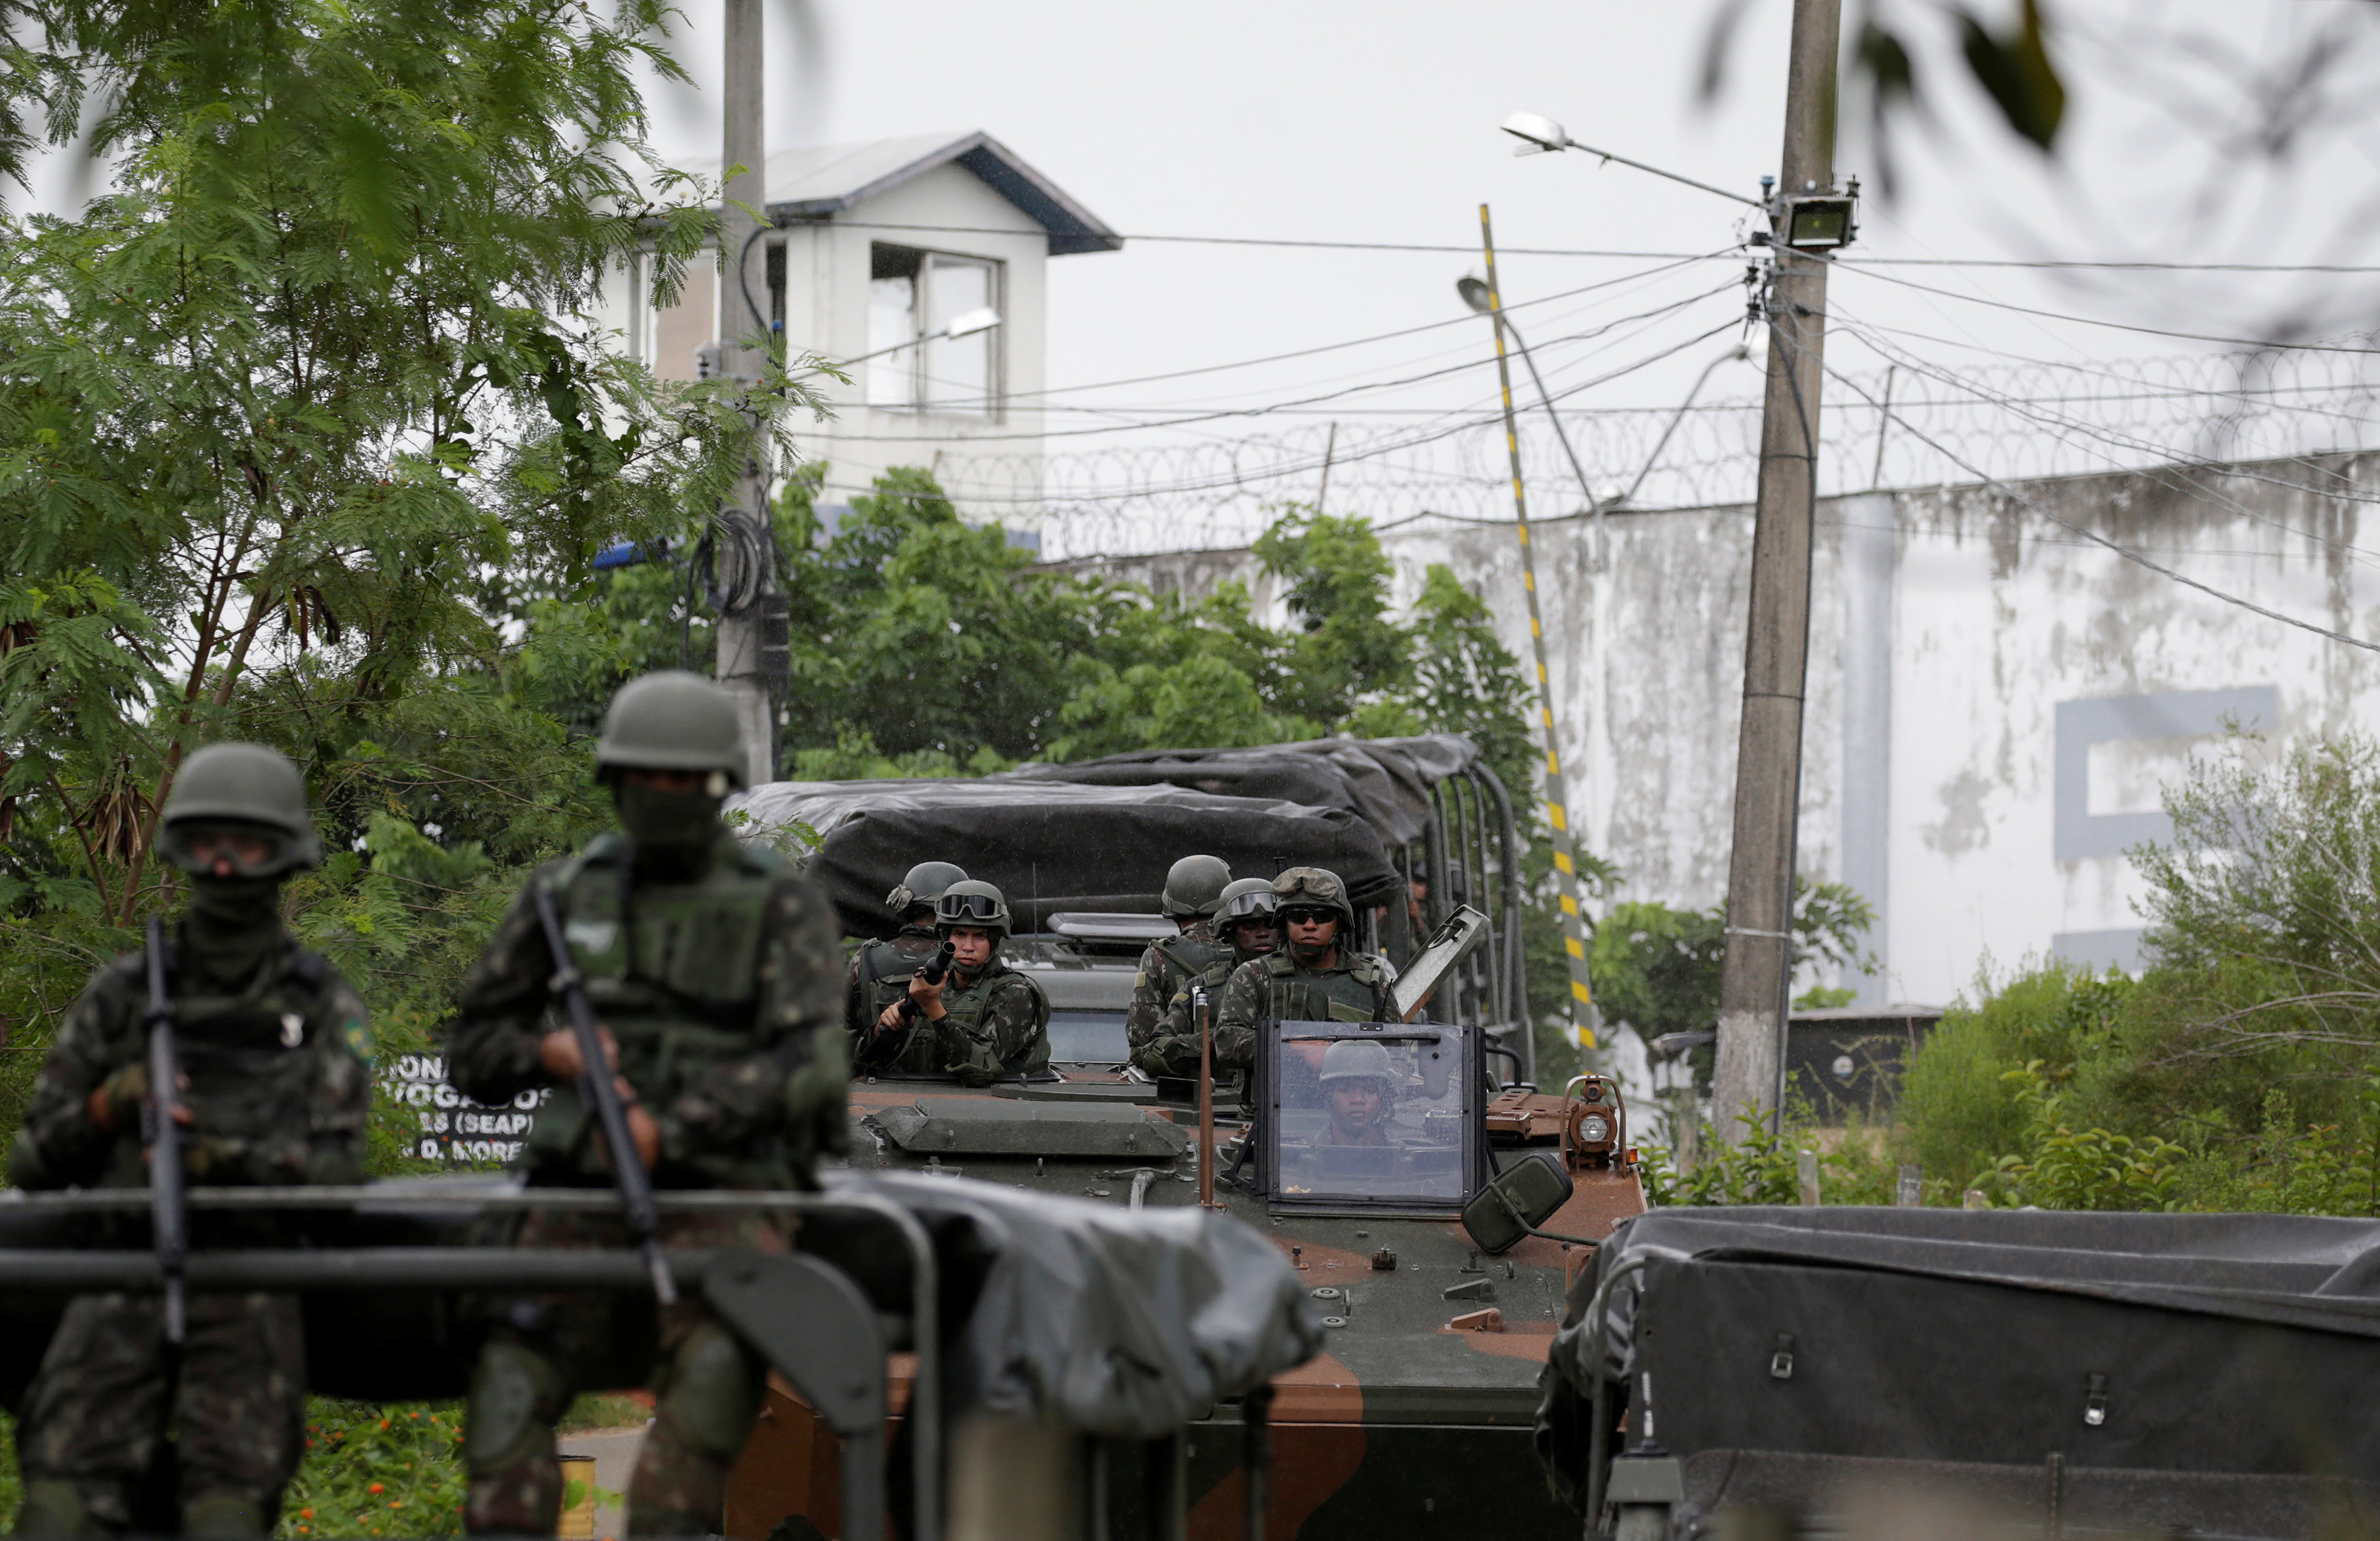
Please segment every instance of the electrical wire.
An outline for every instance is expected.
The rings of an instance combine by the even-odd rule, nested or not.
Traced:
[[[1848,268],[1844,271],[1859,272],[1871,278],[1935,296],[2038,318],[2178,339],[2222,344],[2244,348],[2362,355],[2380,353],[2380,347],[2339,344],[2301,343],[2191,333],[2072,315],[1945,289],[1876,271],[1872,267]]]
[[[2380,265],[2203,262],[2111,260],[1916,258],[1865,257],[1836,260],[1844,265],[2023,269],[2380,274]],[[1476,255],[1476,245],[1202,235],[1177,233],[1126,233],[1115,237],[1127,242],[1210,245],[1289,249]],[[1591,259],[1709,261],[1733,257],[1734,252],[1688,253],[1615,249],[1513,247],[1499,250],[1512,255]],[[824,226],[886,231],[1014,237],[1022,233],[1006,228],[857,221],[838,218],[776,227],[781,230]]]
[[[1826,374],[1859,395],[1883,416],[1985,485],[2045,518],[2131,563],[2223,602],[2325,638],[2379,653],[2380,643],[2362,640],[2260,604],[2192,577],[2053,512],[2018,488],[1981,470],[1867,394],[1861,385],[1821,360]]]
[[[1250,470],[1239,470],[1225,478],[1210,478],[1110,492],[1085,491],[1065,494],[1067,500],[1081,503],[1120,502],[1216,490],[1313,474],[1322,463],[1318,455]],[[1431,431],[1416,433],[1355,451],[1339,450],[1332,456],[1333,465],[1352,464],[1416,447],[1500,420],[1496,414],[1480,414]],[[1557,401],[1656,364],[1739,326],[1741,316],[1730,316],[1728,322],[1553,394]],[[944,484],[951,496],[971,502],[1048,506],[1053,500],[1043,494],[1026,496],[968,490],[953,481]]]
[[[2061,415],[2034,410],[2034,404],[2022,398],[1997,394],[1918,358],[1888,349],[1863,334],[1866,323],[1838,311],[1831,319],[1880,356],[1923,377],[1966,390],[1972,397],[2012,413],[2053,431],[2064,429],[2116,448],[2158,455],[2169,454],[2164,446]],[[2133,472],[2159,486],[2205,498],[2245,518],[2378,564],[2380,553],[2302,528],[2257,511],[2203,481],[2182,481],[2169,467],[2153,467]],[[2209,461],[2206,466],[2223,465],[2222,475],[2240,475],[2324,496],[2338,495],[2283,479],[2260,476],[2241,467]],[[2373,501],[2367,498],[2344,497],[2341,501]],[[2060,443],[2071,443],[2073,440],[2060,433]]]
[[[969,434],[965,442],[974,443],[1087,437],[1148,429],[1161,429],[1229,419],[1263,417],[1283,406],[1305,407],[1366,391],[1393,389],[1475,370],[1493,361],[1489,355],[1391,380],[1374,380],[1280,403],[1215,409],[1163,419],[1030,432]],[[1554,339],[1548,346],[1590,340],[1633,322],[1661,319],[1738,287],[1731,278],[1727,283],[1648,310],[1616,319],[1600,327]],[[951,437],[945,430],[924,430],[912,433],[843,433],[828,429],[816,431],[835,443],[915,443],[922,440],[940,441]]]

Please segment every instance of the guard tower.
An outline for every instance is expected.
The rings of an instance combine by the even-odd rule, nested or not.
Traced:
[[[1123,239],[1000,141],[978,130],[780,151],[767,157],[768,294],[751,297],[783,331],[789,351],[851,364],[849,384],[822,381],[839,416],[827,424],[796,421],[804,451],[829,466],[822,512],[829,520],[888,467],[918,465],[936,471],[971,522],[1002,522],[1029,545],[1040,498],[1047,259],[1121,249]],[[606,299],[632,354],[668,380],[695,378],[697,349],[734,330],[742,298],[722,285],[714,260],[694,262],[676,306],[657,310],[645,261],[616,276]],[[945,336],[953,322],[989,309],[999,324]],[[717,164],[688,168],[715,176]]]

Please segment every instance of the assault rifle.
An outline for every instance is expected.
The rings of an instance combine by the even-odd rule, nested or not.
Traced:
[[[675,1303],[677,1293],[659,1239],[658,1213],[650,1181],[629,1132],[626,1110],[603,1049],[601,1026],[587,995],[583,977],[574,963],[551,894],[542,884],[531,882],[530,892],[554,967],[550,988],[562,1001],[584,1065],[580,1081],[580,1096],[597,1116],[629,1225],[642,1252],[657,1300],[664,1305]]]
[[[928,985],[941,986],[947,977],[954,959],[954,945],[946,938],[930,959],[916,971],[916,977],[923,978]],[[912,1023],[917,1013],[914,999],[905,997],[901,1002],[904,1024]]]
[[[144,1140],[150,1150],[153,1245],[163,1280],[166,1341],[179,1346],[186,1337],[184,1275],[188,1251],[185,1176],[179,1125],[171,1115],[180,1079],[172,1007],[164,985],[164,950],[161,920],[152,916],[146,927],[146,969],[149,998],[145,1022],[150,1097],[142,1113]]]

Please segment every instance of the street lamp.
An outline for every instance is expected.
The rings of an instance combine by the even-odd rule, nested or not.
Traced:
[[[1571,444],[1551,397],[1536,367],[1533,354],[1507,312],[1501,310],[1488,283],[1477,275],[1466,275],[1457,280],[1457,292],[1471,309],[1495,319],[1504,328],[1523,359],[1597,525],[1597,546],[1603,544],[1603,514],[1626,505],[1640,488],[1707,379],[1721,364],[1749,359],[1748,348],[1741,345],[1707,363],[1670,419],[1644,466],[1624,491],[1608,499],[1597,499]]]
[[[1677,182],[1767,212],[1763,201],[1571,140],[1560,123],[1542,115],[1523,111],[1512,113],[1501,125],[1502,130],[1524,141],[1517,155],[1575,150]]]
[[[837,362],[832,368],[844,369],[931,342],[954,340],[984,332],[1002,324],[1003,318],[993,308],[986,306],[962,312],[934,333],[903,341],[877,350]],[[814,370],[800,378],[805,378],[823,371]]]

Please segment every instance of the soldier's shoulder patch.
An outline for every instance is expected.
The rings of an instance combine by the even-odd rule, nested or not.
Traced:
[[[368,1021],[362,1015],[351,1013],[343,1019],[341,1025],[342,1037],[347,1048],[358,1058],[370,1063],[374,1058],[375,1045]]]

